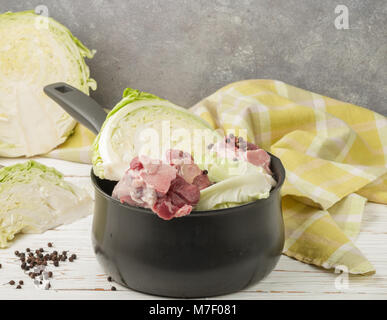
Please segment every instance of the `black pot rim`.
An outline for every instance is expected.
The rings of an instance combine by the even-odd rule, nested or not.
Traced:
[[[281,160],[269,152],[271,159],[277,162],[279,174],[276,186],[271,190],[268,198],[261,199],[238,206],[229,208],[225,208],[213,210],[197,211],[194,210],[188,215],[181,217],[186,219],[196,217],[210,216],[230,213],[235,211],[235,209],[243,207],[254,206],[257,202],[261,202],[268,201],[273,197],[273,194],[278,192],[282,186],[285,180],[285,169],[282,164]],[[129,212],[134,210],[135,211],[147,214],[156,215],[153,211],[147,208],[137,207],[122,203],[118,200],[109,195],[101,189],[97,181],[97,177],[94,173],[92,168],[91,171],[91,180],[93,184],[96,191],[98,192],[109,201],[111,201],[122,207],[127,208]]]

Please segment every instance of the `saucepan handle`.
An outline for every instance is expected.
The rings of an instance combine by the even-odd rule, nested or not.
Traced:
[[[96,134],[99,132],[106,117],[106,113],[102,107],[93,99],[79,90],[63,82],[60,82],[51,84],[44,87],[44,93],[57,103],[76,120]]]

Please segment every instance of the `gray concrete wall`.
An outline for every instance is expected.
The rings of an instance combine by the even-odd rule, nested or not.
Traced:
[[[387,0],[220,0],[125,0],[0,0],[0,12],[33,9],[39,4],[47,5],[51,16],[64,24],[89,47],[99,51],[94,59],[88,63],[93,77],[98,81],[99,89],[92,95],[102,104],[109,108],[119,100],[123,89],[128,86],[157,94],[187,108],[229,82],[251,78],[266,78],[277,79],[312,91],[367,107],[387,115],[387,29],[386,24]],[[337,30],[334,25],[335,7],[340,4],[347,5],[349,12],[349,30]]]

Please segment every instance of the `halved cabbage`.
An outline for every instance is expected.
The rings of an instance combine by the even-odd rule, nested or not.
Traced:
[[[16,233],[40,233],[62,224],[68,223],[85,216],[91,214],[93,202],[91,197],[87,191],[65,181],[62,174],[53,168],[49,168],[33,160],[0,169],[0,248],[6,247],[9,241],[13,239]]]
[[[123,98],[109,113],[93,145],[93,169],[95,174],[103,179],[120,180],[133,158],[139,154],[143,154],[155,159],[163,159],[167,149],[177,149],[191,153],[196,164],[202,169],[207,168],[210,155],[206,151],[207,145],[217,141],[223,137],[201,118],[185,109],[151,94],[128,88],[123,92]]]
[[[76,123],[64,110],[44,94],[43,87],[48,84],[56,82],[66,82],[87,94],[89,93],[89,87],[96,89],[96,82],[89,78],[89,69],[85,62],[83,57],[92,58],[94,53],[88,49],[65,27],[51,18],[39,16],[32,11],[25,11],[16,13],[8,12],[0,14],[0,156],[10,157],[29,156],[46,153],[65,141],[72,131]]]

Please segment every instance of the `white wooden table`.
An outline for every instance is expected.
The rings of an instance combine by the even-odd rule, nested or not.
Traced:
[[[40,234],[18,235],[9,249],[0,249],[0,262],[3,266],[0,270],[0,299],[161,299],[157,297],[140,293],[107,281],[107,276],[97,262],[92,249],[90,239],[92,215],[81,220]],[[387,206],[369,203],[366,207],[361,233],[356,243],[373,264],[378,272],[372,276],[349,276],[337,274],[282,256],[274,271],[263,281],[240,292],[215,298],[220,299],[387,299]],[[23,251],[27,248],[47,248],[47,242],[53,242],[55,251],[68,250],[74,251],[78,257],[77,261],[50,268],[54,271],[51,290],[43,290],[35,288],[32,280],[21,270],[19,260],[14,254],[15,250]],[[81,164],[52,159],[36,159],[45,164],[54,167],[65,175],[67,180],[86,187],[92,193],[92,187],[89,179],[90,165]],[[17,282],[22,279],[25,283],[21,290],[7,284],[11,279]],[[0,159],[0,165],[7,165],[26,160],[20,159]],[[116,286],[117,291],[110,291],[112,285]]]

